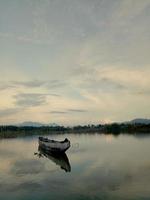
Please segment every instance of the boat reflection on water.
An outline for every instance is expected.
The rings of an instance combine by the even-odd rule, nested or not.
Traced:
[[[61,169],[65,170],[65,172],[71,172],[71,166],[69,162],[69,160],[66,154],[67,153],[52,152],[45,149],[40,146],[38,148],[38,153],[35,153],[36,156],[37,154],[39,158],[41,157],[45,157],[49,159],[55,163],[55,164],[60,166]]]

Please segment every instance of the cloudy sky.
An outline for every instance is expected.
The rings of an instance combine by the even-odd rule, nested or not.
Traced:
[[[119,121],[129,120],[138,117],[150,118],[150,8],[150,0],[20,0],[0,0],[0,91],[1,95],[0,102],[0,124],[12,124],[24,121],[35,121],[49,123],[54,123],[69,125]]]

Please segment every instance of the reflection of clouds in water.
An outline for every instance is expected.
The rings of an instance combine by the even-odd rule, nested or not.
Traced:
[[[4,173],[8,173],[10,170],[11,165],[12,167],[13,161],[14,160],[8,159],[6,160],[0,159],[0,170],[1,174]]]
[[[39,189],[41,186],[39,183],[28,181],[23,182],[25,183],[20,183],[16,184],[18,183],[11,185],[13,184],[5,184],[1,183],[0,185],[1,189],[1,191],[7,192],[5,191],[10,192],[15,192],[13,193],[17,192],[20,192],[20,190],[26,190],[31,192]]]
[[[18,175],[23,175],[36,174],[41,173],[42,170],[44,170],[44,163],[40,162],[37,160],[30,159],[28,160],[20,160],[16,161],[11,169],[11,173]]]
[[[35,140],[33,141],[30,137],[30,141],[28,138],[15,138],[11,139],[5,139],[0,142],[0,156],[2,151],[2,154],[5,154],[5,159],[9,157],[10,153],[12,155],[10,156],[16,157],[25,155],[29,155],[31,158],[31,152],[34,151],[36,145]]]
[[[22,183],[18,185],[17,185],[10,190],[14,191],[17,190],[15,191],[20,190],[29,190],[30,191],[37,190],[42,186],[38,183],[30,182],[26,182]]]
[[[132,177],[131,181],[125,182],[122,183],[117,192],[117,194],[122,196],[123,195],[128,197],[143,196],[148,198],[149,200],[150,194],[150,163],[145,163],[145,165],[141,166],[137,166],[135,169],[130,172],[130,176]]]
[[[0,148],[0,156],[1,158],[4,157],[2,158],[11,157],[15,155],[15,152],[11,151],[12,150]]]
[[[97,197],[102,193],[112,193],[113,195],[122,197],[123,196],[130,197],[134,197],[135,195],[139,196],[143,193],[146,197],[150,195],[150,185],[149,187],[150,179],[150,163],[145,163],[145,165],[141,166],[135,166],[134,170],[132,164],[130,167],[127,165],[123,167],[118,164],[113,166],[112,164],[108,162],[101,164],[101,165],[95,162],[91,167],[86,166],[82,172],[81,171],[75,179],[74,177],[74,182],[73,182],[71,187],[76,188],[76,192],[81,192],[79,193],[85,194],[89,193],[89,195],[97,195]],[[128,193],[129,190],[129,195]]]
[[[144,195],[150,195],[150,185],[149,187],[150,179],[150,164],[148,156],[149,148],[149,141],[137,140],[133,136],[129,136],[125,135],[117,138],[111,137],[113,139],[113,143],[107,143],[103,135],[98,137],[93,136],[93,138],[89,137],[89,140],[84,142],[85,143],[79,142],[82,147],[81,151],[74,153],[71,152],[71,156],[72,168],[77,169],[80,165],[80,170],[77,170],[78,174],[77,176],[74,176],[73,182],[70,183],[72,188],[77,192],[86,195],[87,192],[94,196],[95,195],[102,196],[99,194],[104,192],[109,193],[113,193],[115,196],[120,195],[120,197],[125,196],[127,190],[130,190],[130,196],[134,197],[136,194],[140,195],[140,193]],[[88,143],[91,142],[91,145]],[[85,151],[82,150],[85,149]]]
[[[54,189],[58,189],[58,187],[60,191],[61,189],[64,190],[66,188],[68,188],[69,191],[70,187],[70,180],[69,179],[67,180],[66,178],[66,180],[61,177],[57,177],[53,178],[47,177],[46,179],[45,177],[44,183],[44,187],[48,189],[49,188]]]
[[[76,152],[69,149],[67,153],[72,166],[72,171],[68,174],[64,173],[57,165],[46,158],[42,160],[33,155],[37,150],[36,146],[37,138],[31,141],[27,142],[26,139],[21,141],[16,139],[9,143],[8,147],[6,144],[0,147],[3,150],[1,154],[5,155],[5,148],[6,150],[6,156],[0,159],[0,199],[1,199],[3,191],[10,193],[17,194],[17,193],[30,195],[33,189],[35,196],[38,192],[42,192],[48,196],[54,194],[54,196],[63,197],[63,199],[78,199],[76,198],[85,199],[109,199],[113,196],[115,200],[119,200],[125,197],[124,199],[131,199],[135,200],[135,196],[139,197],[142,194],[144,198],[150,196],[150,171],[149,148],[150,141],[149,138],[140,140],[132,136],[119,136],[118,138],[114,138],[112,143],[106,143],[106,137],[102,135],[83,135],[79,136],[68,134],[69,135],[53,136],[53,137],[58,139],[68,137],[73,144],[79,143],[79,148]],[[11,158],[11,148],[13,147],[12,151],[13,153]],[[59,188],[59,194],[57,193]],[[5,168],[6,165],[7,171]]]
[[[86,150],[86,148],[80,147],[79,144],[75,144],[71,145],[71,146],[69,151],[73,154],[80,153],[84,153]]]
[[[128,182],[131,180],[131,176],[130,175],[125,173],[125,174],[120,171],[116,170],[118,169],[113,169],[107,165],[103,164],[102,166],[93,167],[93,169],[91,169],[85,168],[85,172],[84,170],[74,179],[74,183],[72,185],[73,188],[76,184],[77,185],[76,190],[78,190],[82,193],[86,193],[87,191],[91,194],[99,194],[99,192],[110,191],[114,191],[118,189],[122,183],[127,182]]]

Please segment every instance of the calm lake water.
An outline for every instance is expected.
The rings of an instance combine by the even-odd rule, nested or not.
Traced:
[[[66,156],[57,158],[52,156],[53,155],[48,156],[42,152],[38,152],[38,136],[12,139],[0,139],[0,199],[10,200],[28,200],[32,199],[41,200],[53,200],[57,199],[76,200],[134,200],[150,200],[150,135],[120,135],[118,136],[98,134],[85,134],[81,135],[75,134],[69,134],[67,135],[53,135],[52,138],[59,140],[66,138],[66,137],[71,141],[72,145],[70,149],[66,152]]]

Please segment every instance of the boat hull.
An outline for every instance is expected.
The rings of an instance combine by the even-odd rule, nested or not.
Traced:
[[[48,151],[55,152],[59,152],[57,153],[64,152],[68,149],[69,149],[70,145],[70,141],[68,139],[65,143],[65,141],[61,142],[50,140],[47,139],[47,141],[45,140],[44,142],[44,138],[40,138],[39,141],[39,146]]]

